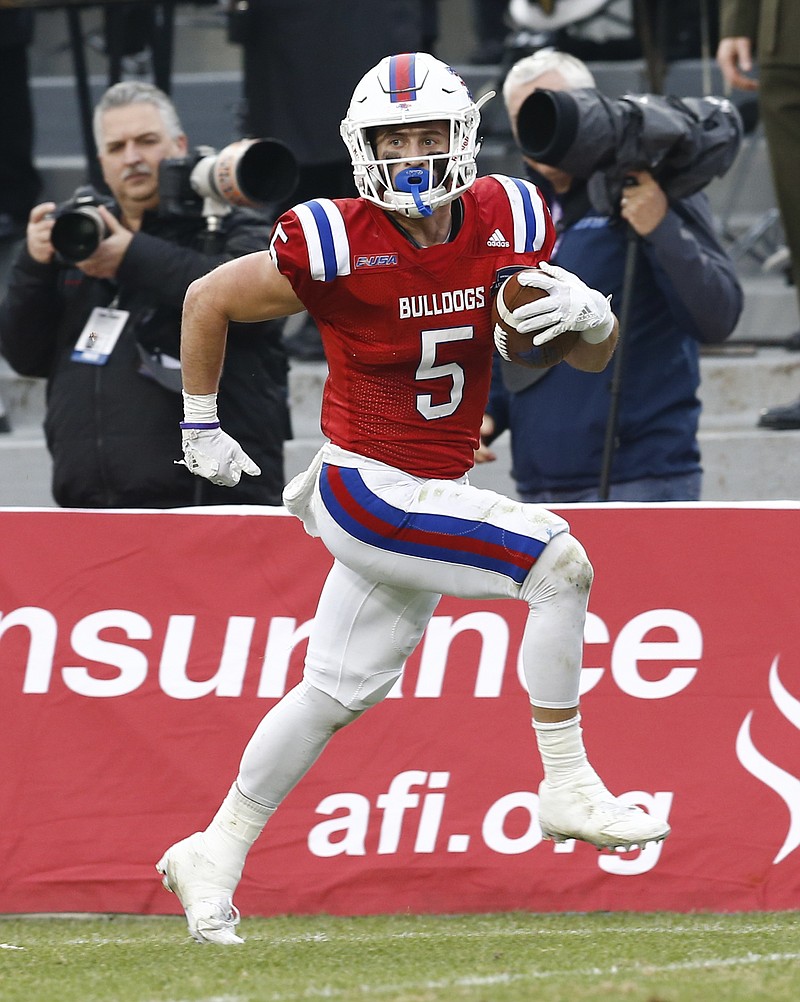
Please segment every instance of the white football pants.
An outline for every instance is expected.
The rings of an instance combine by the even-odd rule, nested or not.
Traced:
[[[533,705],[564,709],[578,704],[584,622],[593,572],[583,547],[570,535],[567,521],[539,506],[518,502],[461,481],[425,481],[327,445],[320,462],[286,488],[285,503],[313,535],[319,535],[336,560],[322,589],[308,645],[303,682],[266,715],[244,752],[238,783],[244,795],[268,806],[276,806],[313,763],[333,733],[383,698],[394,684],[423,633],[442,594],[468,598],[521,598],[530,606],[521,650],[524,676]]]

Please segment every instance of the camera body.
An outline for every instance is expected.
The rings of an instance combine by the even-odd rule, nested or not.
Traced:
[[[242,139],[228,145],[219,152],[208,146],[197,147],[188,157],[162,159],[159,168],[159,214],[210,218],[225,215],[231,211],[231,206],[259,207],[288,198],[296,187],[299,175],[296,161],[289,148],[279,141],[271,139]]]
[[[230,212],[232,206],[260,207],[287,199],[297,186],[299,172],[295,157],[284,143],[272,139],[242,139],[228,145],[219,152],[208,146],[197,147],[188,157],[166,158],[159,163],[159,215],[207,219],[209,230],[214,230],[217,220]],[[102,205],[110,209],[115,205],[114,200],[97,192],[91,185],[78,188],[70,199],[58,206],[53,214],[54,222],[50,240],[63,261],[74,263],[90,257],[109,233],[97,207]]]
[[[70,199],[57,206],[53,214],[54,224],[51,235],[51,242],[62,259],[71,263],[84,260],[94,253],[102,240],[109,235],[107,227],[98,209],[102,205],[110,209],[115,205],[113,200],[99,193],[90,185],[78,187]]]

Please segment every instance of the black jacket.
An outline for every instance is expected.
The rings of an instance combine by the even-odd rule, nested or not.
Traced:
[[[0,306],[0,349],[11,366],[22,375],[47,378],[46,440],[53,459],[53,497],[59,505],[71,507],[177,507],[195,504],[242,503],[279,504],[284,483],[282,445],[291,434],[287,400],[287,361],[281,338],[283,321],[231,325],[219,399],[219,413],[223,428],[236,438],[263,470],[259,478],[244,477],[236,488],[215,487],[173,462],[181,457],[182,402],[177,375],[158,364],[161,354],[178,358],[182,301],[189,284],[224,261],[266,247],[269,235],[269,221],[254,212],[236,209],[226,216],[214,247],[204,246],[205,222],[199,218],[145,216],[141,230],[135,234],[114,281],[89,278],[77,268],[63,263],[40,264],[31,258],[24,245],[10,273],[7,295]],[[72,361],[72,350],[94,307],[113,304],[131,315],[106,365]],[[174,387],[167,390],[151,373],[173,377]]]

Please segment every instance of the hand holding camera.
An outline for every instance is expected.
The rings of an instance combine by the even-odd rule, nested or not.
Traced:
[[[620,215],[639,236],[647,236],[664,220],[669,207],[668,200],[663,190],[649,171],[631,171],[628,179],[630,182],[623,187],[620,200]]]
[[[57,253],[65,262],[79,265],[86,275],[97,278],[113,278],[133,236],[108,209],[112,202],[97,195],[92,188],[87,186],[79,189],[71,199],[59,206],[52,202],[41,203],[31,211],[27,233],[28,252],[38,263],[49,264]]]
[[[113,199],[100,195],[90,184],[78,188],[70,199],[60,205],[53,207],[50,238],[53,246],[64,261],[74,263],[85,260],[93,255],[103,240],[109,236],[108,219],[110,215],[108,211],[114,204]],[[106,209],[105,216],[100,212],[101,208]]]
[[[290,150],[277,139],[242,139],[230,144],[218,153],[210,147],[198,147],[191,156],[165,159],[159,164],[159,214],[183,217],[205,217],[210,229],[216,229],[218,218],[230,212],[232,206],[259,207],[288,197],[296,186],[298,177],[296,160]],[[34,257],[45,264],[53,259],[53,247],[63,261],[78,264],[88,276],[104,278],[112,277],[133,235],[109,212],[115,202],[87,185],[78,188],[72,197],[60,205],[45,203],[40,220],[48,223],[40,229]],[[88,267],[83,263],[92,258]]]
[[[56,208],[55,202],[45,202],[34,207],[30,213],[27,229],[26,239],[28,252],[33,259],[41,264],[48,264],[52,261],[55,251],[51,241],[51,233],[54,223],[53,214]]]
[[[77,266],[89,277],[110,279],[114,277],[133,237],[133,233],[125,227],[103,204],[97,207],[98,215],[103,224],[104,234],[99,240],[95,249],[87,258],[76,262]]]
[[[50,264],[57,253],[61,259],[70,263],[76,263],[89,257],[96,251],[109,232],[107,221],[93,201],[91,218],[85,215],[78,201],[81,192],[94,190],[80,187],[73,198],[59,206],[52,202],[44,202],[34,207],[30,213],[26,237],[28,253],[40,264]]]

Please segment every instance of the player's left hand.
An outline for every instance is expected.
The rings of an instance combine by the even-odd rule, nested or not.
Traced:
[[[590,343],[598,343],[608,338],[614,329],[615,320],[610,305],[610,297],[606,298],[598,291],[590,288],[576,275],[560,267],[544,262],[535,269],[526,269],[517,275],[519,284],[543,289],[548,293],[546,297],[520,307],[513,314],[516,328],[521,334],[534,333],[533,344],[539,346],[548,342],[566,331],[580,331],[583,339]]]

